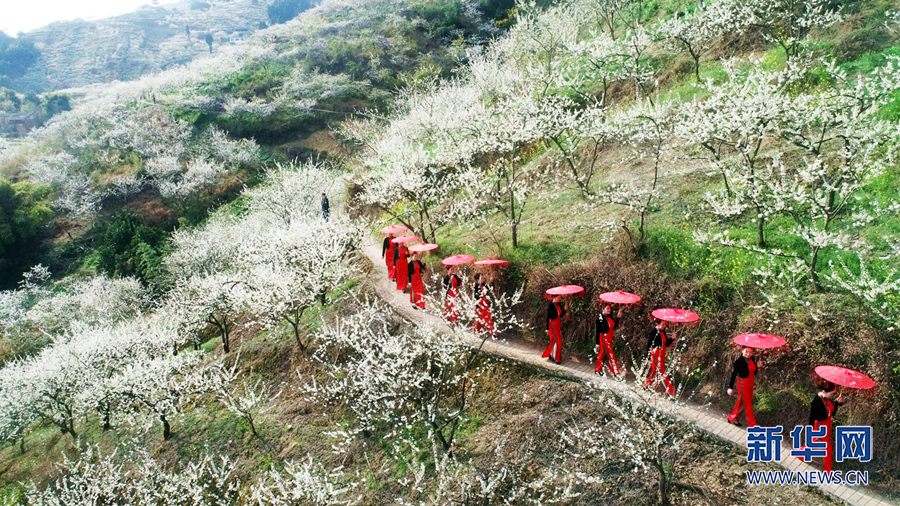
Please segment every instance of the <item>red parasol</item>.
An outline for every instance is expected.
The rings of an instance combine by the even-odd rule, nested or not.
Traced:
[[[753,333],[748,334],[742,334],[734,337],[733,341],[735,348],[748,347],[755,349],[761,349],[768,353],[769,350],[782,351],[786,350],[787,346],[786,340],[778,336],[765,334]]]
[[[418,244],[410,247],[407,249],[411,252],[423,252],[430,251],[438,249],[438,245],[431,243],[425,243],[421,244]]]
[[[841,387],[841,394],[843,394],[845,388],[852,389],[866,390],[867,392],[860,395],[871,395],[875,382],[871,378],[864,374],[851,369],[835,366],[819,366],[815,368],[815,375],[821,380],[830,382]]]
[[[545,298],[551,298],[554,296],[559,295],[565,298],[574,298],[584,296],[584,288],[577,285],[561,285],[547,290]]]
[[[457,255],[449,257],[443,259],[441,263],[446,266],[460,265],[468,263],[474,260],[474,256],[470,255],[462,254],[464,255]]]
[[[699,320],[699,315],[691,311],[680,309],[666,308],[664,309],[657,309],[652,312],[652,316],[658,319],[670,322],[672,324],[688,326],[689,323],[691,327],[696,326]]]
[[[478,266],[487,266],[492,268],[503,267],[508,267],[508,261],[504,260],[488,258],[484,260],[475,261],[473,265]]]
[[[408,236],[403,236],[392,239],[391,242],[400,244],[415,241],[420,239],[416,236],[406,235]]]
[[[392,234],[404,232],[409,229],[402,225],[391,225],[381,229],[381,233],[386,234]]]
[[[640,304],[641,298],[640,296],[630,293],[622,291],[617,291],[615,292],[608,292],[600,295],[600,301],[609,304],[621,305],[623,307],[633,307]]]

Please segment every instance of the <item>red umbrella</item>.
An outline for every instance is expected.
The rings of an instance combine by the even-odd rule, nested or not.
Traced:
[[[474,260],[474,256],[465,254],[461,255],[457,255],[449,257],[443,259],[441,263],[446,266],[459,265],[465,264]]]
[[[617,304],[623,307],[632,307],[638,305],[641,300],[640,296],[630,293],[622,291],[617,291],[615,292],[608,292],[600,295],[600,301],[610,304]]]
[[[416,236],[406,235],[408,236],[403,236],[392,239],[392,241],[391,242],[400,244],[403,243],[419,240],[420,239]]]
[[[484,260],[475,261],[473,265],[478,266],[488,266],[492,268],[501,267],[508,267],[508,261],[504,260],[488,258]]]
[[[424,252],[438,249],[438,245],[431,243],[424,243],[422,244],[418,244],[410,247],[407,249],[411,252]]]
[[[574,298],[584,296],[584,288],[577,285],[561,285],[547,290],[545,298],[551,298],[554,296],[559,295],[565,298]]]
[[[815,374],[819,379],[833,383],[841,387],[841,393],[844,393],[844,388],[851,389],[868,390],[862,395],[871,395],[875,382],[871,378],[864,374],[851,369],[835,366],[819,366],[815,368]]]
[[[779,351],[783,351],[787,348],[787,344],[785,340],[779,336],[755,333],[743,334],[734,337],[733,341],[736,348],[747,347],[766,350],[773,349]]]
[[[696,326],[699,320],[699,315],[691,311],[680,309],[667,308],[654,310],[651,314],[654,317],[661,320],[667,321],[673,324],[688,326],[689,323],[691,327]]]
[[[404,232],[407,230],[407,227],[400,225],[391,225],[381,229],[381,233],[386,234],[392,234]]]

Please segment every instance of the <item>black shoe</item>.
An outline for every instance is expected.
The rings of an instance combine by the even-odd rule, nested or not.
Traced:
[[[742,424],[739,422],[735,420],[735,422],[729,419],[726,421],[731,424],[736,426],[737,427],[742,427]]]

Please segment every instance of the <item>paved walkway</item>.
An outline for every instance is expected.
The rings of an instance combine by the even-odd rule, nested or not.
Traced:
[[[706,408],[668,401],[663,394],[650,394],[628,382],[608,378],[594,374],[594,365],[576,357],[569,357],[561,366],[540,357],[544,346],[534,347],[528,343],[488,339],[481,348],[487,353],[553,371],[558,374],[576,378],[616,392],[626,397],[640,397],[642,401],[650,402],[659,408],[709,434],[716,436],[746,450],[746,429],[737,427],[726,422],[726,415]],[[409,294],[397,291],[395,284],[387,278],[387,269],[381,255],[381,247],[370,240],[363,244],[363,250],[374,266],[372,274],[376,292],[400,314],[408,320],[452,332],[439,316],[412,308],[409,299]],[[834,498],[854,506],[874,506],[895,504],[874,494],[862,487],[853,487],[841,485],[820,485],[819,488]],[[783,459],[779,464],[789,471],[805,472],[819,470],[788,455],[791,448],[785,447],[782,452]],[[466,331],[465,338],[475,347],[481,346],[483,340]]]

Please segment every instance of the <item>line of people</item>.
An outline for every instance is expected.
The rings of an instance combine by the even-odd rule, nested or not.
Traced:
[[[740,426],[739,418],[743,414],[749,427],[757,426],[752,404],[756,376],[761,366],[753,347],[742,346],[739,357],[734,361],[726,394],[736,397],[733,411],[726,417],[729,423]],[[425,309],[423,274],[426,270],[425,264],[420,261],[417,252],[410,253],[405,245],[392,243],[390,234],[384,241],[382,254],[386,262],[390,279],[395,280],[397,289],[403,291],[410,287],[410,300],[414,308]],[[647,338],[646,354],[649,372],[643,384],[645,388],[655,389],[660,385],[671,398],[675,396],[675,386],[666,371],[666,355],[678,336],[667,331],[670,322],[655,317]],[[595,374],[605,374],[604,370],[620,378],[624,372],[616,358],[613,345],[614,335],[624,315],[624,307],[620,307],[614,316],[612,304],[603,304],[595,323],[595,351],[597,355]],[[822,381],[810,407],[809,424],[817,429],[823,425],[829,428],[825,439],[827,443],[827,455],[823,462],[825,470],[831,472],[833,451],[832,420],[839,406],[843,405],[841,396],[834,400],[838,390],[833,382]],[[493,270],[487,274],[476,273],[472,296],[476,302],[473,329],[476,333],[486,332],[495,337],[496,331],[491,312],[491,301],[496,279]],[[546,331],[549,343],[542,356],[560,365],[562,357],[562,320],[571,320],[568,302],[563,303],[561,295],[552,296],[546,312]],[[459,297],[463,281],[452,264],[441,281],[446,300],[442,315],[453,325],[459,325]]]

